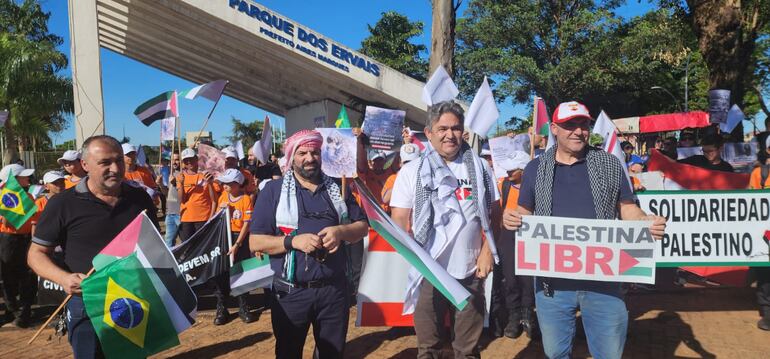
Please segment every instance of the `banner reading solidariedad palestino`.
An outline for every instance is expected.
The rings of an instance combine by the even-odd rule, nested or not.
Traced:
[[[658,267],[693,266],[770,266],[770,258],[768,242],[770,235],[770,190],[734,190],[732,191],[651,191],[639,193],[640,206],[645,212],[662,216],[667,218],[666,233],[656,248]]]

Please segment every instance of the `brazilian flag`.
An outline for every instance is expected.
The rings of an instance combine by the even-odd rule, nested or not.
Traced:
[[[341,109],[335,122],[335,127],[338,128],[351,128],[351,124],[348,117],[346,109],[344,105],[342,105]]]
[[[37,207],[33,201],[21,186],[13,175],[9,175],[5,184],[0,191],[0,213],[6,220],[10,224],[15,228],[18,229],[28,221],[37,211]]]
[[[178,334],[173,325],[169,315],[146,269],[138,259],[135,253],[126,257],[116,260],[87,278],[81,284],[85,308],[101,344],[102,349],[107,358],[143,358],[175,346],[179,344]]]

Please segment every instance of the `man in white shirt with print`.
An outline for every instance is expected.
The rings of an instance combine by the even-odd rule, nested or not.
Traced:
[[[396,179],[390,204],[394,221],[410,233],[452,277],[456,278],[471,294],[463,310],[455,310],[451,303],[426,280],[419,279],[409,284],[409,288],[419,285],[417,298],[405,298],[405,312],[413,310],[415,327],[418,343],[418,358],[432,358],[440,356],[442,345],[441,335],[446,311],[453,311],[452,344],[456,358],[479,357],[478,341],[482,332],[485,308],[483,285],[484,279],[491,272],[496,256],[492,230],[499,228],[500,215],[499,196],[491,170],[486,162],[473,152],[463,140],[464,116],[462,108],[451,100],[434,104],[430,109],[425,132],[433,148],[402,168]]]

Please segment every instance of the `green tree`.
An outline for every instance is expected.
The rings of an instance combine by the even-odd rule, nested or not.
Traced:
[[[762,91],[756,91],[757,87],[766,84],[767,78],[758,78],[762,71],[757,69],[758,63],[762,57],[767,57],[767,48],[757,43],[770,36],[770,0],[745,0],[741,1],[729,0],[660,0],[661,6],[671,9],[687,24],[691,27],[697,38],[697,45],[707,66],[709,87],[716,89],[727,89],[731,91],[731,101],[742,107],[745,113],[750,116],[758,111],[762,100]],[[733,139],[742,140],[743,128],[741,123],[733,132]]]
[[[22,149],[35,149],[38,145],[45,146],[50,145],[49,132],[60,132],[66,127],[68,115],[73,112],[72,93],[72,85],[70,80],[58,73],[67,66],[67,57],[55,48],[62,43],[62,39],[48,32],[47,23],[50,14],[43,12],[37,1],[26,0],[19,4],[11,0],[0,0],[0,108],[9,110],[9,119],[4,125],[7,147],[6,163],[18,159],[18,151]]]
[[[264,124],[264,121],[255,121],[248,123],[244,122],[241,120],[231,116],[232,126],[233,124],[232,136],[226,137],[230,143],[234,143],[239,140],[242,142],[245,150],[251,147],[255,142],[261,138]]]
[[[457,80],[465,96],[472,95],[484,75],[490,77],[498,101],[511,101],[515,103],[528,103],[533,95],[542,96],[551,112],[558,103],[573,100],[581,101],[596,113],[603,109],[612,117],[638,116],[650,113],[679,111],[683,96],[674,101],[666,94],[650,90],[653,85],[676,91],[682,88],[685,66],[694,38],[689,30],[673,17],[670,11],[659,10],[625,21],[613,13],[618,4],[617,0],[599,3],[590,0],[537,2],[524,0],[475,0],[470,2],[463,18],[458,24]],[[693,55],[689,62],[691,89],[699,81],[698,56]],[[695,103],[690,108],[698,108],[700,104]]]
[[[371,57],[394,69],[420,81],[425,81],[427,77],[428,63],[420,54],[426,51],[426,46],[419,44],[413,44],[410,40],[423,34],[423,24],[420,20],[412,22],[405,16],[393,11],[382,12],[382,17],[374,26],[368,25],[370,35],[362,41],[361,53]]]

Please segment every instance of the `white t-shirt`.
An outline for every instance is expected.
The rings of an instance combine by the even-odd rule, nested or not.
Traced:
[[[459,155],[454,161],[446,164],[458,181],[458,186],[455,192],[462,209],[463,215],[466,220],[466,224],[454,240],[436,260],[441,265],[446,269],[451,276],[458,279],[464,279],[476,272],[476,262],[482,246],[482,229],[480,220],[476,215],[471,196],[471,183],[467,169]],[[415,186],[417,182],[419,164],[420,160],[416,160],[408,163],[399,171],[393,187],[390,205],[392,207],[413,209],[415,198]],[[499,201],[499,193],[494,181],[490,180],[488,191],[491,191],[493,201]],[[487,163],[483,161],[483,169],[493,178],[492,172]]]

